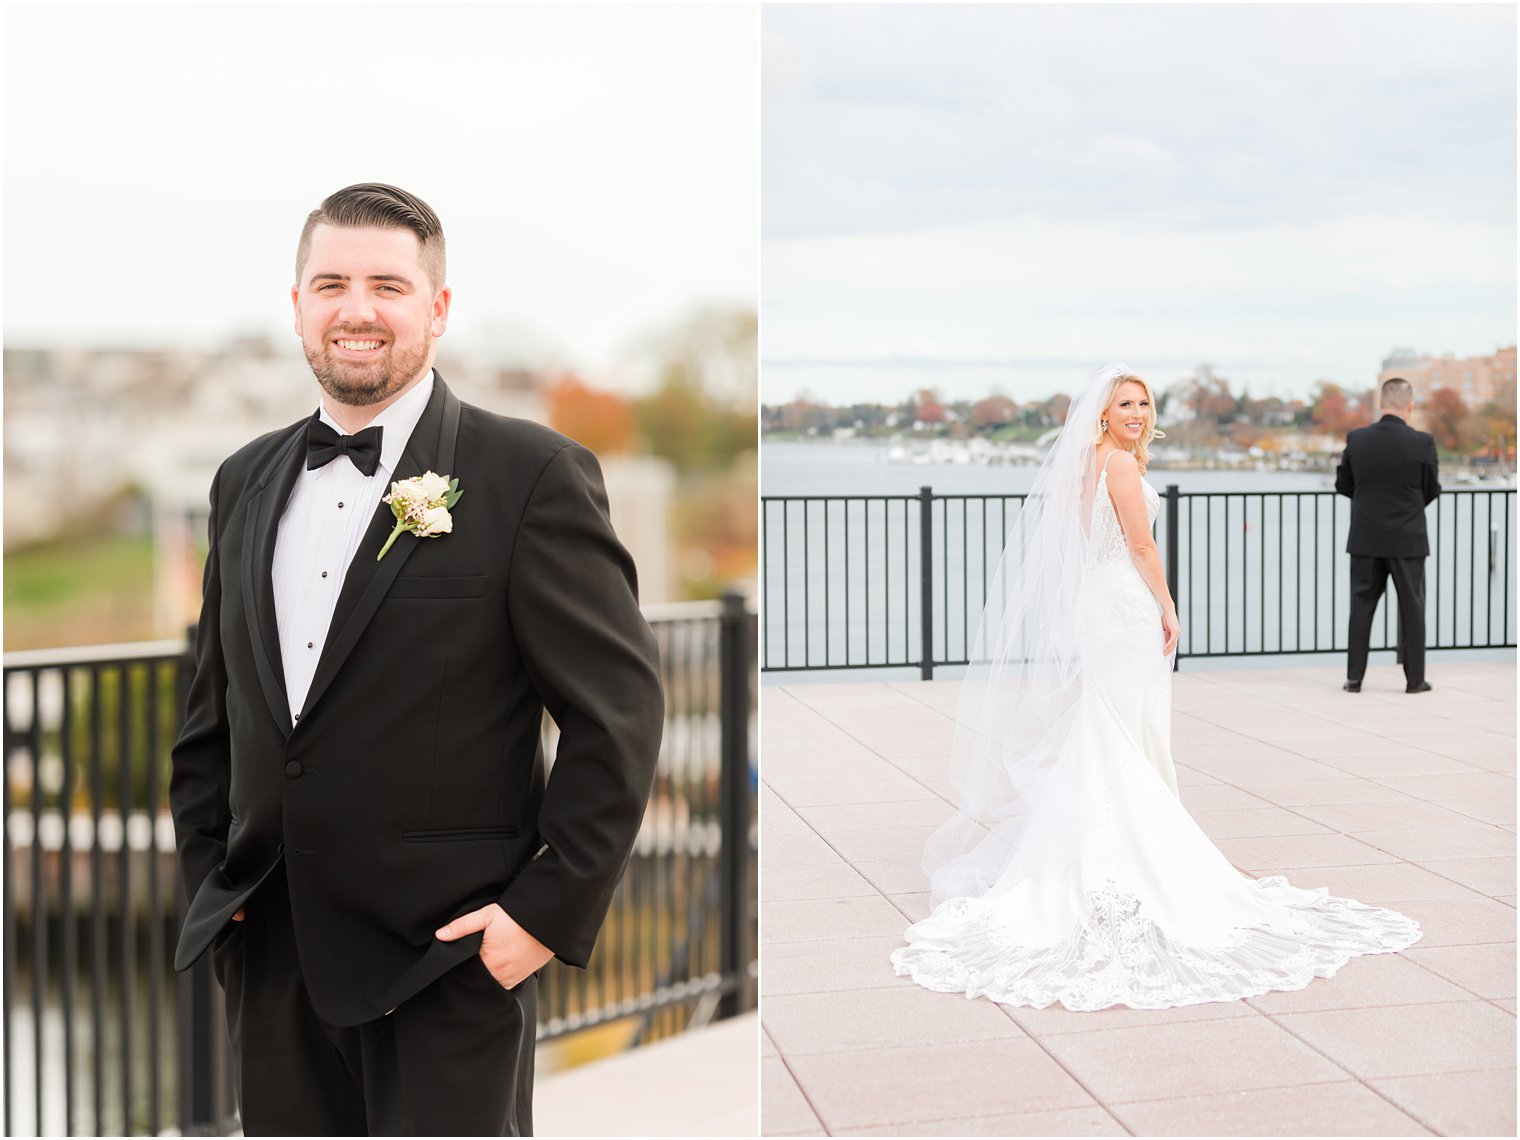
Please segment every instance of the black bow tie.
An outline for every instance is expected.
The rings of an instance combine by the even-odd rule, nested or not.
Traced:
[[[382,426],[372,426],[352,435],[342,435],[316,417],[308,423],[307,438],[308,451],[307,470],[320,468],[340,455],[347,455],[356,468],[367,476],[373,476],[378,468],[381,454]]]

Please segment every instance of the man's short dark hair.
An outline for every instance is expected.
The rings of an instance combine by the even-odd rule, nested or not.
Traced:
[[[419,198],[395,186],[378,183],[362,183],[346,187],[330,195],[308,216],[299,239],[296,263],[296,279],[299,284],[310,249],[312,233],[321,224],[351,228],[372,227],[409,229],[418,237],[422,264],[435,291],[442,288],[445,282],[445,241],[441,223],[433,209]]]
[[[1390,378],[1383,383],[1380,394],[1380,407],[1404,408],[1413,404],[1413,389],[1409,381],[1401,378]]]

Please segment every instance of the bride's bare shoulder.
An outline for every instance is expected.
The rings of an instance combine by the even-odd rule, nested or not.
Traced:
[[[1140,475],[1138,463],[1134,456],[1128,451],[1117,448],[1109,454],[1105,462],[1110,478],[1123,481],[1138,480]]]

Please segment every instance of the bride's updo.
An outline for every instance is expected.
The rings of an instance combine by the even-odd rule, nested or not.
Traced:
[[[1101,442],[1105,434],[1102,426],[1102,418],[1112,404],[1118,388],[1125,382],[1135,382],[1144,388],[1149,407],[1146,426],[1132,452],[1136,460],[1141,474],[1145,473],[1150,457],[1148,447],[1151,440],[1165,437],[1165,433],[1157,429],[1156,401],[1148,382],[1138,375],[1120,370],[1111,377],[1101,403],[1098,423],[1094,425],[1096,434],[1095,443]]]

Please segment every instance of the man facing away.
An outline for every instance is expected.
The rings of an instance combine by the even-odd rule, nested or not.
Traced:
[[[530,1135],[536,972],[552,957],[584,967],[635,839],[650,790],[664,717],[655,642],[638,609],[634,566],[612,531],[599,466],[587,450],[543,427],[461,404],[432,366],[449,314],[442,227],[427,203],[390,185],[358,184],[331,195],[309,218],[298,245],[294,325],[322,392],[315,416],[255,440],[224,461],[211,487],[210,544],[186,720],[174,750],[170,796],[189,905],[175,960],[185,970],[208,950],[224,990],[244,1132],[251,1135]],[[432,474],[408,531],[381,497],[407,481]],[[539,740],[546,707],[561,728],[556,760],[546,782]]]
[[[1359,692],[1367,665],[1372,618],[1391,574],[1397,595],[1406,693],[1420,693],[1432,689],[1425,677],[1424,562],[1430,550],[1424,508],[1440,494],[1437,454],[1433,436],[1407,426],[1414,404],[1412,387],[1406,380],[1394,378],[1384,382],[1380,394],[1381,419],[1374,425],[1350,431],[1336,474],[1336,491],[1353,499],[1347,549],[1351,557],[1351,591],[1346,692]]]

